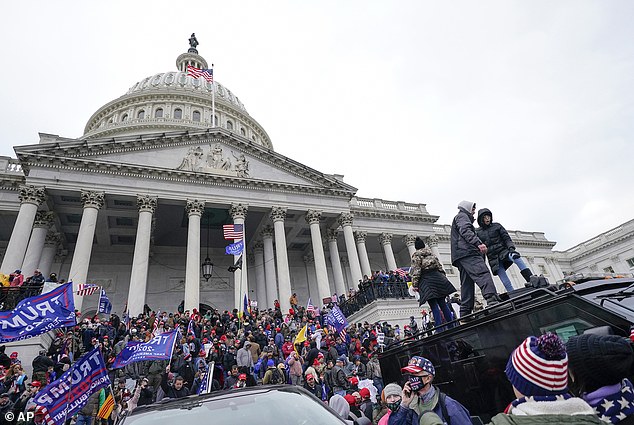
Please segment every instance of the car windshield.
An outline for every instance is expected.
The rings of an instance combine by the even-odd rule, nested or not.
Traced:
[[[265,392],[234,392],[235,396],[213,398],[195,399],[189,398],[181,402],[177,401],[158,408],[143,412],[136,412],[125,419],[124,425],[171,425],[176,423],[189,424],[233,424],[278,425],[292,424],[311,425],[342,425],[343,421],[332,412],[315,399],[303,393],[272,390]]]

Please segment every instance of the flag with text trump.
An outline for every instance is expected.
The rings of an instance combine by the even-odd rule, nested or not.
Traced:
[[[33,401],[37,405],[46,409],[45,418],[49,425],[61,425],[84,407],[90,396],[96,393],[101,389],[110,385],[110,381],[104,359],[97,347],[82,357],[66,372],[58,379],[48,385],[35,396]]]
[[[0,312],[0,343],[24,340],[39,335],[43,334],[55,329],[76,325],[75,307],[73,297],[72,283],[67,283],[47,293],[23,299],[13,310]]]
[[[340,333],[345,330],[345,328],[349,325],[346,318],[339,308],[335,305],[330,312],[326,317],[326,325],[330,326]]]
[[[112,367],[116,369],[123,367],[131,363],[142,361],[171,359],[172,354],[178,331],[171,331],[155,336],[147,342],[133,341],[129,341],[123,350],[117,356]]]

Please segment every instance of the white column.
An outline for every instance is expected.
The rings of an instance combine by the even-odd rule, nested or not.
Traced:
[[[234,305],[239,311],[243,311],[243,302],[244,294],[246,293],[248,299],[247,268],[246,245],[246,238],[244,241],[244,246],[242,254],[234,255],[233,258],[235,263],[241,255],[243,256],[242,267],[234,272]],[[232,204],[229,210],[229,212],[233,219],[234,225],[242,225],[245,230],[245,219],[248,209],[248,205],[242,204]],[[241,239],[234,239],[234,243],[240,240]],[[246,235],[243,229],[243,239]]]
[[[61,241],[61,235],[56,232],[48,232],[46,236],[45,242],[40,261],[39,267],[44,277],[48,277],[51,272],[52,265],[56,255],[58,247]]]
[[[363,231],[356,231],[354,233],[356,244],[357,249],[359,256],[361,269],[363,274],[369,277],[372,275],[372,272],[368,256],[365,241],[366,243],[367,232]]]
[[[439,240],[437,236],[436,235],[432,235],[428,237],[427,242],[427,243],[430,248],[432,252],[439,260],[442,264],[442,259],[441,259],[439,250],[438,245]]]
[[[314,303],[320,307],[323,305],[323,299],[331,296],[330,291],[322,239],[320,227],[321,212],[314,210],[308,210],[305,219],[309,223],[310,227],[314,261],[319,299],[319,303]]]
[[[349,213],[342,213],[338,220],[343,229],[344,236],[347,254],[348,254],[348,258],[352,280],[353,281],[348,283],[350,287],[356,288],[360,280],[362,280],[362,275],[357,251],[352,228],[353,214]]]
[[[266,308],[274,308],[274,301],[279,299],[277,287],[277,281],[275,263],[275,257],[273,245],[273,235],[274,229],[270,226],[264,226],[261,232],[264,248],[264,264],[267,300]]]
[[[388,233],[380,233],[379,238],[380,242],[383,247],[387,263],[388,270],[395,270],[397,267],[391,244],[392,234]]]
[[[193,311],[194,308],[199,309],[200,273],[201,262],[200,261],[200,232],[201,216],[205,207],[205,202],[194,199],[188,199],[186,202],[186,209],[188,216],[188,232],[187,247],[186,270],[185,284],[184,305],[185,310]]]
[[[342,267],[345,273],[344,290],[341,294],[337,293],[338,296],[343,295],[347,295],[349,291],[348,290],[352,285],[353,278],[351,272],[349,258],[347,255],[343,255],[340,259]]]
[[[329,229],[327,233],[327,239],[329,248],[329,252],[334,279],[335,287],[335,293],[340,294],[345,292],[346,290],[342,266],[340,261],[338,248],[337,243],[338,231],[333,229]]]
[[[314,305],[320,308],[322,305],[318,299],[319,295],[317,280],[316,274],[314,257],[311,252],[302,257],[305,267],[308,293],[308,297],[311,297]]]
[[[104,192],[82,191],[81,192],[81,198],[83,205],[83,213],[71,264],[69,274],[69,281],[73,281],[73,286],[75,301],[75,308],[81,312],[83,297],[76,295],[77,287],[80,283],[86,283],[93,244],[96,225],[99,209],[103,206],[105,197]]]
[[[272,207],[271,218],[274,224],[275,241],[277,265],[277,272],[279,284],[279,300],[282,313],[286,315],[291,307],[289,301],[291,294],[290,274],[288,260],[284,223],[286,216],[286,209],[282,207]]]
[[[52,224],[54,217],[54,212],[47,212],[41,211],[36,213],[34,224],[22,267],[23,274],[27,277],[33,275],[34,270],[38,269],[48,230]]]
[[[267,300],[265,271],[264,262],[264,246],[262,241],[258,240],[253,243],[253,250],[255,263],[254,265],[256,281],[256,295],[259,309],[262,310],[266,309],[268,305],[273,302]]]
[[[38,187],[31,185],[22,185],[19,189],[19,198],[21,203],[17,218],[10,237],[0,269],[0,272],[8,275],[16,270],[21,268],[23,262],[32,228],[38,207],[46,198],[44,187]]]
[[[146,302],[146,294],[151,236],[152,224],[152,220],[157,204],[157,197],[153,197],[148,195],[137,195],[137,202],[139,215],[135,245],[128,297],[128,310],[131,317],[135,317],[142,313]]]
[[[416,235],[408,234],[403,237],[403,242],[405,243],[409,253],[410,259],[416,250],[415,245]]]

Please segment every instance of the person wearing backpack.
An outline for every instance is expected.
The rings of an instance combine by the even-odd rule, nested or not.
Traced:
[[[432,411],[447,425],[471,425],[472,423],[468,410],[461,404],[449,396],[443,393],[436,387],[432,385],[433,380],[435,376],[435,369],[431,361],[423,357],[418,356],[414,356],[410,358],[407,366],[401,369],[401,372],[407,376],[407,382],[404,384],[401,399],[401,408],[412,409],[420,416],[427,412]]]

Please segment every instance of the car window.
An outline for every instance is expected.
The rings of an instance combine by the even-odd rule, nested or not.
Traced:
[[[164,408],[134,414],[126,418],[124,425],[171,425],[176,423],[189,424],[242,424],[246,423],[261,425],[342,425],[342,420],[314,398],[300,393],[280,391],[270,391],[262,393],[236,393],[235,397],[202,400],[190,399],[185,400],[181,403],[175,402]]]

